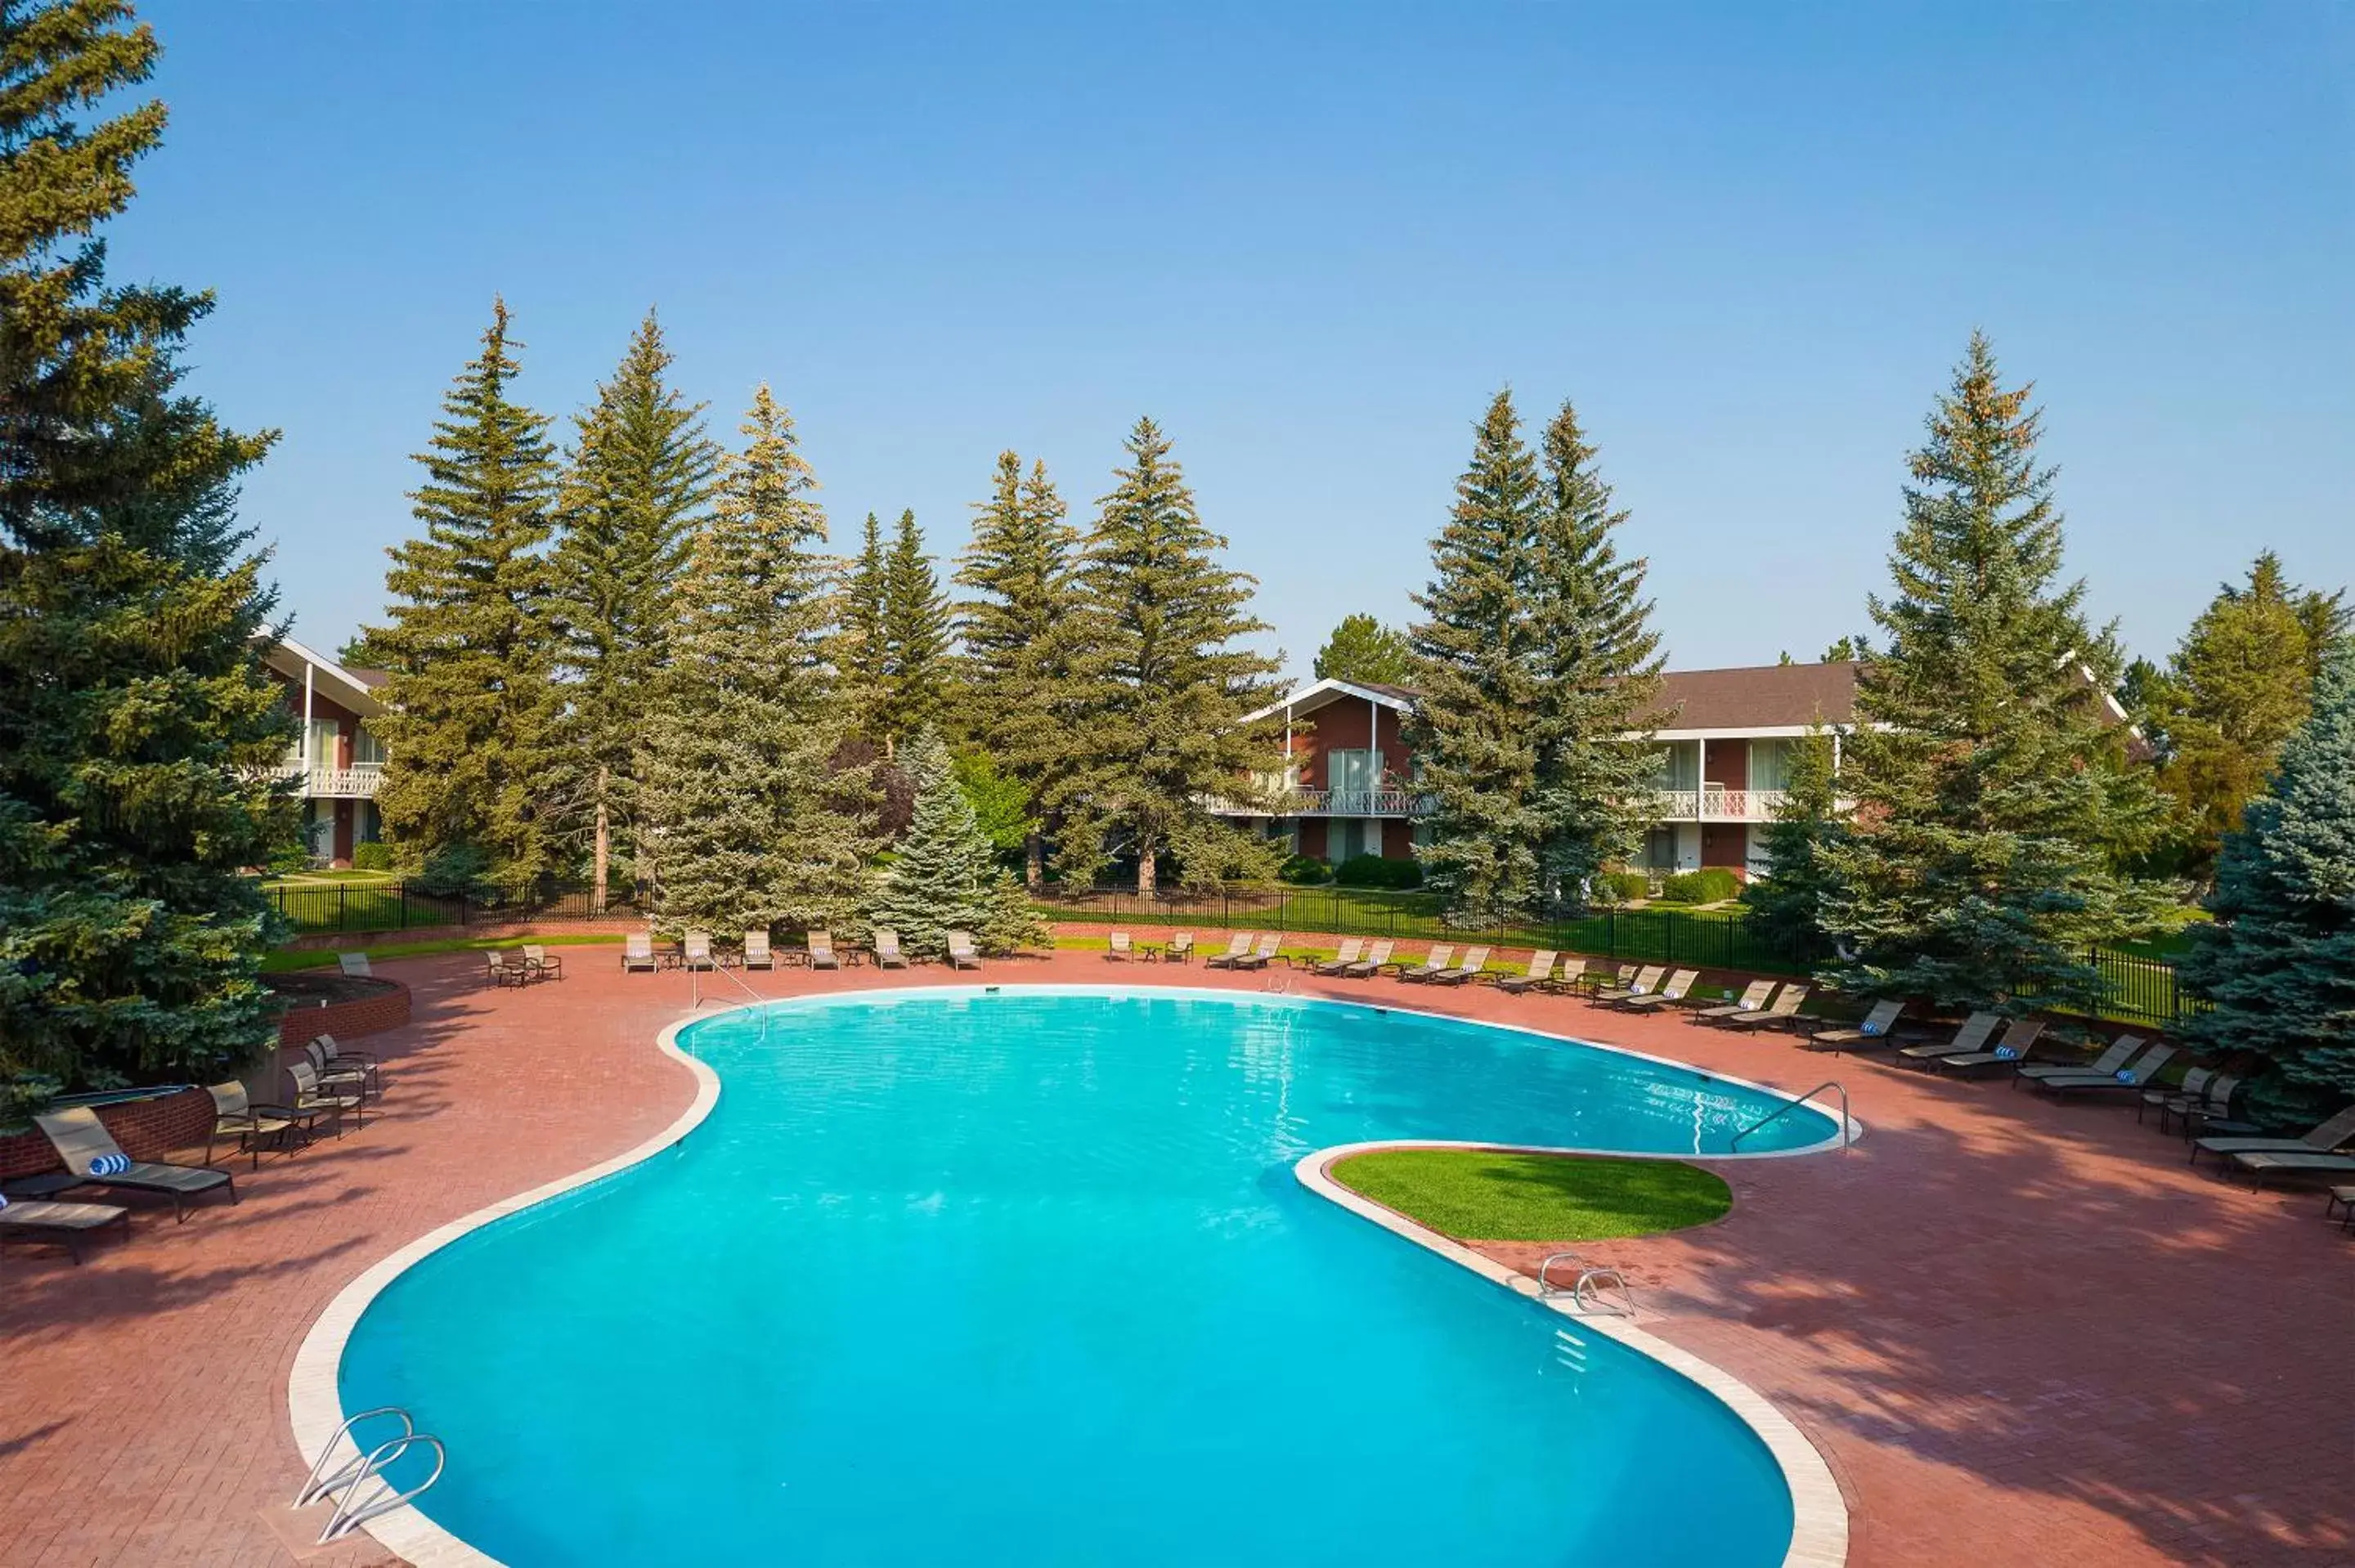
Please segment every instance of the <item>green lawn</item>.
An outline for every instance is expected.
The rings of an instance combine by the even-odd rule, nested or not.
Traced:
[[[1365,1153],[1337,1162],[1330,1174],[1345,1186],[1452,1238],[1489,1241],[1589,1241],[1657,1234],[1712,1222],[1729,1212],[1732,1199],[1726,1182],[1711,1172],[1682,1162],[1451,1150],[1404,1150]]]

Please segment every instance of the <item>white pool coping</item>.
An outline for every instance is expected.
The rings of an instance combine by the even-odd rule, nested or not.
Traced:
[[[1286,991],[1117,983],[1020,982],[879,986],[700,1008],[663,1028],[656,1046],[692,1072],[698,1087],[691,1104],[668,1126],[623,1153],[447,1223],[394,1251],[351,1280],[316,1317],[297,1351],[287,1385],[290,1424],[303,1460],[315,1467],[346,1418],[337,1389],[340,1364],[350,1336],[371,1304],[399,1276],[443,1247],[495,1222],[628,1169],[677,1146],[709,1117],[719,1098],[720,1082],[712,1067],[678,1047],[677,1035],[689,1024],[755,1009],[815,1010],[835,1002],[983,997],[1014,988],[1030,993],[1131,997],[1168,995],[1220,1001],[1365,1009],[1470,1024],[1626,1056],[1799,1105],[1795,1097],[1768,1086],[1697,1069],[1688,1063],[1523,1025],[1379,1001],[1298,995]],[[1757,1392],[1709,1363],[1610,1316],[1579,1313],[1562,1298],[1541,1297],[1528,1278],[1337,1185],[1324,1174],[1324,1166],[1348,1154],[1389,1148],[1458,1147],[1529,1152],[1611,1154],[1629,1158],[1753,1160],[1812,1153],[1852,1144],[1864,1129],[1852,1117],[1810,1103],[1839,1128],[1830,1138],[1794,1149],[1705,1155],[1570,1150],[1416,1139],[1341,1145],[1308,1155],[1295,1166],[1295,1177],[1312,1191],[1487,1277],[1548,1305],[1656,1360],[1711,1393],[1750,1425],[1780,1463],[1796,1510],[1793,1543],[1783,1568],[1838,1568],[1846,1562],[1847,1510],[1827,1464],[1801,1432]],[[416,1568],[506,1568],[498,1560],[447,1531],[416,1508],[403,1505],[368,1520],[364,1532]],[[337,1463],[358,1452],[346,1437],[336,1444]]]
[[[1296,1180],[1312,1192],[1499,1286],[1580,1323],[1582,1330],[1608,1337],[1704,1389],[1746,1425],[1777,1462],[1793,1504],[1793,1533],[1782,1568],[1843,1568],[1849,1551],[1849,1513],[1836,1477],[1810,1438],[1764,1396],[1733,1375],[1611,1312],[1582,1310],[1570,1292],[1546,1291],[1532,1278],[1343,1186],[1329,1174],[1331,1165],[1355,1155],[1397,1150],[1447,1149],[1551,1155],[1613,1155],[1615,1151],[1452,1140],[1392,1139],[1335,1146],[1305,1155],[1294,1168]]]

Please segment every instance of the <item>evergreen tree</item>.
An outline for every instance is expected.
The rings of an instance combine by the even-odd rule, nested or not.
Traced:
[[[1019,455],[1008,450],[999,456],[990,501],[979,504],[971,544],[961,558],[955,581],[973,595],[956,608],[964,654],[959,685],[964,711],[962,728],[1007,776],[1026,790],[1025,881],[1035,890],[1043,881],[1042,818],[1045,800],[1071,773],[1071,729],[1066,719],[1074,696],[1071,665],[1079,621],[1078,533],[1065,522],[1066,509],[1040,462],[1033,464],[1026,480]]]
[[[1533,624],[1528,607],[1536,537],[1546,504],[1535,456],[1523,441],[1510,392],[1499,392],[1476,427],[1473,461],[1458,481],[1452,518],[1433,543],[1433,577],[1414,601],[1425,617],[1411,630],[1422,673],[1423,696],[1407,725],[1407,738],[1422,768],[1420,789],[1435,801],[1430,845],[1422,852],[1426,885],[1446,896],[1450,918],[1473,927],[1495,927],[1531,912],[1537,889],[1539,842],[1544,821],[1535,803],[1540,753],[1529,719],[1541,700]]]
[[[2190,837],[2187,868],[2202,876],[2211,871],[2223,834],[2239,824],[2244,808],[2270,775],[2285,742],[2307,715],[2314,665],[2303,606],[2316,598],[2286,583],[2278,557],[2269,551],[2257,556],[2244,587],[2227,584],[2188,630],[2163,681],[2148,696],[2168,748],[2159,783],[2178,802]]]
[[[886,612],[888,562],[878,519],[870,511],[864,520],[861,553],[846,566],[837,664],[852,687],[854,704],[865,716],[864,727],[870,736],[882,734],[878,715],[888,700],[890,653]]]
[[[849,715],[831,667],[834,566],[822,553],[826,524],[789,416],[762,385],[741,427],[745,449],[725,458],[709,519],[693,536],[666,666],[655,678],[658,699],[646,714],[645,840],[656,883],[656,915],[667,927],[731,932],[755,928],[843,927],[865,896],[865,866],[875,847],[862,820],[873,802],[864,779],[834,765],[850,733]]]
[[[1249,610],[1254,579],[1218,563],[1227,541],[1203,524],[1167,440],[1151,418],[1142,418],[1125,442],[1132,462],[1120,470],[1086,543],[1081,577],[1088,602],[1074,665],[1073,768],[1048,802],[1067,815],[1059,856],[1067,874],[1093,869],[1106,835],[1138,862],[1138,891],[1150,896],[1156,890],[1160,856],[1182,837],[1193,852],[1182,867],[1194,883],[1223,870],[1272,875],[1275,853],[1209,815],[1204,800],[1248,794],[1252,778],[1273,775],[1281,762],[1265,726],[1245,725],[1243,716],[1271,701],[1278,662],[1236,644],[1269,628]]]
[[[1001,866],[964,789],[957,784],[948,750],[932,731],[919,731],[903,749],[901,764],[916,785],[913,820],[879,881],[868,916],[873,927],[894,930],[911,955],[937,957],[946,952],[948,930],[968,931],[984,951],[1001,953],[1051,939],[1045,924],[1033,913],[1019,884]]]
[[[883,569],[881,621],[886,652],[883,694],[876,717],[883,736],[890,741],[939,725],[948,707],[950,609],[911,511],[903,512]]]
[[[1823,851],[1840,841],[1846,830],[1837,804],[1832,740],[1820,726],[1813,726],[1794,747],[1785,793],[1764,834],[1768,872],[1743,889],[1747,931],[1773,950],[1798,962],[1811,963],[1828,957],[1831,946],[1820,920],[1830,884]]]
[[[1369,614],[1358,613],[1347,616],[1338,623],[1314,660],[1313,670],[1316,680],[1333,679],[1357,683],[1412,687],[1416,678],[1416,664],[1412,643],[1407,636]]]
[[[240,874],[294,841],[293,803],[271,779],[293,735],[292,717],[260,662],[274,598],[235,515],[236,477],[261,459],[274,435],[233,433],[182,386],[181,346],[213,297],[166,287],[109,287],[97,229],[133,198],[132,166],[160,143],[164,106],[119,101],[151,75],[158,46],[121,4],[87,3],[0,5],[0,1122],[63,1089],[216,1078],[241,1067],[275,1037],[277,1003],[257,980],[260,955],[282,931],[252,878]],[[101,106],[120,111],[87,125],[76,116]]]
[[[1978,334],[1928,423],[1929,442],[1914,455],[1892,560],[1896,595],[1869,606],[1888,643],[1861,667],[1857,703],[1860,725],[1845,749],[1842,788],[1858,804],[1849,832],[1817,850],[1831,882],[1822,924],[1843,951],[1832,978],[1859,995],[1928,997],[1940,1005],[2019,1011],[2036,1003],[2090,1006],[2101,992],[2089,946],[2147,928],[2169,902],[2165,887],[2121,873],[2119,863],[2147,846],[2161,810],[2146,776],[2123,766],[2121,738],[2100,696],[2115,686],[2119,662],[2112,636],[2086,625],[2081,583],[2055,588],[2064,545],[2049,471],[2035,460],[2041,417],[2027,406],[2030,389],[2003,387],[1990,345]]]
[[[480,355],[454,380],[428,451],[418,456],[427,478],[410,498],[425,535],[389,549],[389,624],[363,633],[387,661],[386,716],[376,723],[389,757],[377,800],[389,833],[412,861],[460,847],[481,852],[494,882],[515,886],[552,869],[552,846],[547,805],[558,698],[551,679],[557,651],[548,558],[555,472],[546,418],[512,399],[511,384],[518,374],[505,302],[496,300]]]
[[[561,531],[551,561],[555,610],[565,630],[566,703],[551,791],[563,797],[565,826],[591,844],[591,897],[602,906],[616,825],[630,848],[644,763],[642,736],[646,694],[667,656],[678,579],[685,567],[695,524],[709,497],[720,450],[704,431],[700,405],[688,405],[666,378],[671,363],[655,312],[649,311],[612,380],[600,386],[597,402],[577,418],[577,442],[559,490],[558,517]]]
[[[1646,562],[1618,556],[1613,536],[1628,514],[1612,507],[1612,492],[1594,471],[1594,449],[1584,440],[1571,403],[1565,402],[1543,438],[1544,475],[1526,596],[1538,689],[1529,725],[1536,746],[1535,792],[1540,903],[1549,909],[1583,906],[1593,880],[1606,865],[1632,858],[1649,819],[1646,807],[1657,762],[1648,747],[1629,742],[1645,735],[1665,659],[1642,591]]]
[[[2179,968],[2180,978],[2214,1010],[2187,1021],[2186,1036],[2221,1054],[2253,1051],[2267,1058],[2273,1071],[2260,1083],[2260,1107],[2283,1119],[2333,1112],[2355,1097],[2355,641],[2340,637],[2327,651],[2308,717],[2285,746],[2270,786],[2249,804],[2242,825],[2224,839],[2216,887],[2207,902],[2215,922],[2194,931],[2194,946]]]

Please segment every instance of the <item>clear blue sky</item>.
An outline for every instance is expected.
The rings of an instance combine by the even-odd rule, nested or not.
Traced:
[[[768,378],[795,413],[840,541],[867,512],[914,507],[936,552],[953,553],[1001,448],[1042,457],[1084,518],[1140,412],[1160,419],[1297,672],[1344,612],[1405,620],[1486,398],[1508,383],[1535,418],[1573,397],[1625,504],[1678,666],[1807,658],[1863,620],[1863,596],[1882,582],[1905,453],[1974,325],[1992,333],[2009,374],[2038,382],[2077,571],[2136,650],[2162,654],[2216,585],[2268,545],[2307,583],[2355,578],[2355,7],[2340,5],[1906,6],[890,6],[225,5],[177,0],[143,7],[163,34],[172,128],[113,243],[116,273],[216,288],[221,307],[194,345],[199,385],[234,421],[286,432],[245,493],[304,641],[329,647],[381,608],[382,549],[410,528],[405,495],[439,398],[503,291],[527,343],[525,396],[569,418],[658,303],[687,387],[730,433],[754,382]]]

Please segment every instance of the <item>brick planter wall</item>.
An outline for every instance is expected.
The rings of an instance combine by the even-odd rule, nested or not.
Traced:
[[[410,1022],[411,1008],[410,990],[400,981],[384,980],[379,993],[324,1006],[291,1007],[282,1018],[279,1035],[282,1047],[298,1050],[316,1035],[330,1034],[340,1040],[396,1028]]]
[[[214,1117],[211,1097],[199,1087],[166,1096],[98,1107],[99,1119],[133,1160],[154,1160],[203,1142],[212,1127]],[[63,1169],[49,1141],[37,1128],[18,1134],[0,1135],[0,1181]]]

